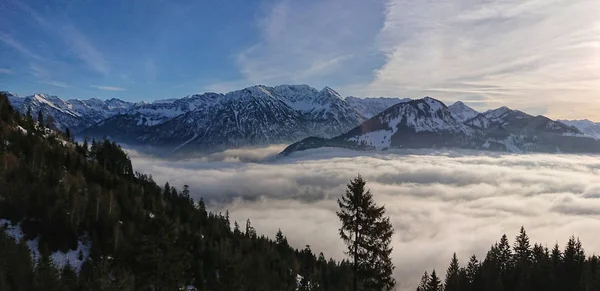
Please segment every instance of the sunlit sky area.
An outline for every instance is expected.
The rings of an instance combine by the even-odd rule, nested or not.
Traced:
[[[32,1],[5,0],[0,2],[0,88],[22,95],[46,93],[66,98],[115,97],[131,101],[172,98],[208,91],[225,92],[256,84],[307,84],[319,88],[330,86],[345,96],[392,96],[416,98],[428,95],[447,102],[462,100],[477,109],[495,108],[504,105],[531,113],[557,118],[600,120],[600,0],[402,0],[374,1],[368,0],[236,1],[96,0],[78,0]]]

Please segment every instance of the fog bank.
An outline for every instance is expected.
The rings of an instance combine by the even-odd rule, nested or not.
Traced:
[[[452,253],[456,251],[463,264],[473,252],[482,260],[491,245],[505,233],[513,239],[522,224],[529,233],[532,242],[541,242],[551,247],[557,240],[562,247],[573,233],[581,238],[588,254],[600,252],[600,166],[600,156],[531,154],[525,155],[460,151],[392,151],[384,153],[373,153],[334,149],[320,149],[296,153],[288,157],[276,157],[282,146],[266,148],[228,151],[206,157],[196,157],[179,161],[167,161],[143,156],[133,151],[129,152],[136,170],[151,174],[158,183],[169,182],[180,189],[184,183],[189,185],[194,198],[204,197],[212,211],[230,211],[231,218],[241,224],[249,217],[257,231],[272,237],[280,227],[294,247],[303,248],[307,243],[317,253],[322,251],[328,257],[343,258],[344,246],[337,233],[339,222],[335,214],[337,207],[335,199],[342,194],[348,181],[359,173],[364,177],[378,204],[384,204],[396,231],[393,240],[393,260],[396,266],[395,274],[401,290],[413,290],[422,273],[435,268],[440,273],[445,273]]]

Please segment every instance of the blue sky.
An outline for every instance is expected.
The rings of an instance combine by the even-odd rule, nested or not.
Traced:
[[[170,98],[208,91],[224,92],[256,84],[307,84],[319,88],[330,86],[344,95],[418,97],[427,95],[449,102],[461,99],[477,109],[494,108],[502,105],[559,118],[581,118],[600,119],[600,20],[600,2],[596,0],[283,0],[174,1],[142,0],[97,1],[93,0],[5,0],[0,2],[0,89],[24,95],[41,92],[66,98],[115,97],[132,101]]]

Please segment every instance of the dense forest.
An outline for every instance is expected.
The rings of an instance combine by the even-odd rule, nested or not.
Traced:
[[[133,171],[129,158],[118,145],[105,139],[75,144],[68,131],[64,133],[50,130],[52,121],[39,114],[27,113],[25,117],[14,111],[5,95],[0,93],[0,218],[5,221],[4,229],[19,227],[24,236],[18,240],[8,236],[8,231],[0,231],[0,291],[40,290],[178,290],[194,287],[198,290],[347,290],[352,282],[352,265],[347,261],[337,262],[312,252],[309,246],[301,250],[290,247],[283,233],[273,234],[274,239],[258,235],[248,219],[241,228],[237,222],[230,221],[228,213],[212,213],[206,210],[204,201],[192,201],[187,186],[178,190],[168,184],[161,187],[154,182],[150,176]],[[78,256],[82,263],[78,268],[70,265],[57,266],[52,258],[53,254],[77,249],[82,244],[90,247],[87,253],[80,251]],[[39,246],[39,256],[32,256],[29,245],[34,240]]]
[[[445,280],[433,269],[430,273],[425,272],[416,291],[506,291],[510,290],[523,291],[600,291],[600,258],[596,255],[586,257],[582,244],[578,238],[571,237],[562,251],[557,243],[551,250],[537,243],[532,246],[525,230],[522,227],[512,246],[505,234],[500,240],[492,246],[483,261],[479,261],[475,255],[471,256],[465,267],[460,267],[459,261],[455,253],[451,260],[450,265],[446,271]]]

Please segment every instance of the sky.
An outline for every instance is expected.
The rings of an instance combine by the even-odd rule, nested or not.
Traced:
[[[336,198],[343,194],[347,183],[359,173],[365,178],[377,204],[384,205],[395,231],[392,240],[392,260],[396,267],[394,275],[398,283],[399,290],[414,290],[422,274],[435,268],[438,273],[444,274],[455,251],[463,267],[472,253],[482,260],[491,246],[505,233],[512,243],[521,226],[526,229],[532,245],[537,242],[552,249],[557,242],[563,250],[569,237],[573,235],[580,238],[587,255],[600,254],[600,192],[600,161],[596,156],[548,154],[516,154],[469,151],[394,150],[385,153],[361,152],[339,149],[320,149],[298,152],[286,157],[272,158],[283,149],[286,145],[263,148],[230,150],[208,156],[190,157],[186,160],[170,161],[148,156],[129,150],[134,169],[151,174],[154,180],[161,185],[167,182],[180,189],[188,183],[193,199],[203,198],[211,211],[225,213],[228,209],[231,219],[241,224],[249,218],[259,234],[272,237],[280,228],[293,247],[300,248],[310,245],[313,251],[338,259],[344,258],[344,245],[338,234],[340,223],[336,215],[338,208]]]
[[[461,100],[479,110],[505,105],[534,114],[543,114],[555,118],[600,120],[600,17],[600,2],[596,0],[308,0],[215,1],[117,0],[6,0],[0,2],[0,88],[22,95],[46,93],[66,98],[115,97],[130,101],[151,100],[179,97],[207,91],[226,92],[252,85],[307,84],[317,88],[332,87],[344,96],[391,96],[417,98],[429,95],[446,102]]]

